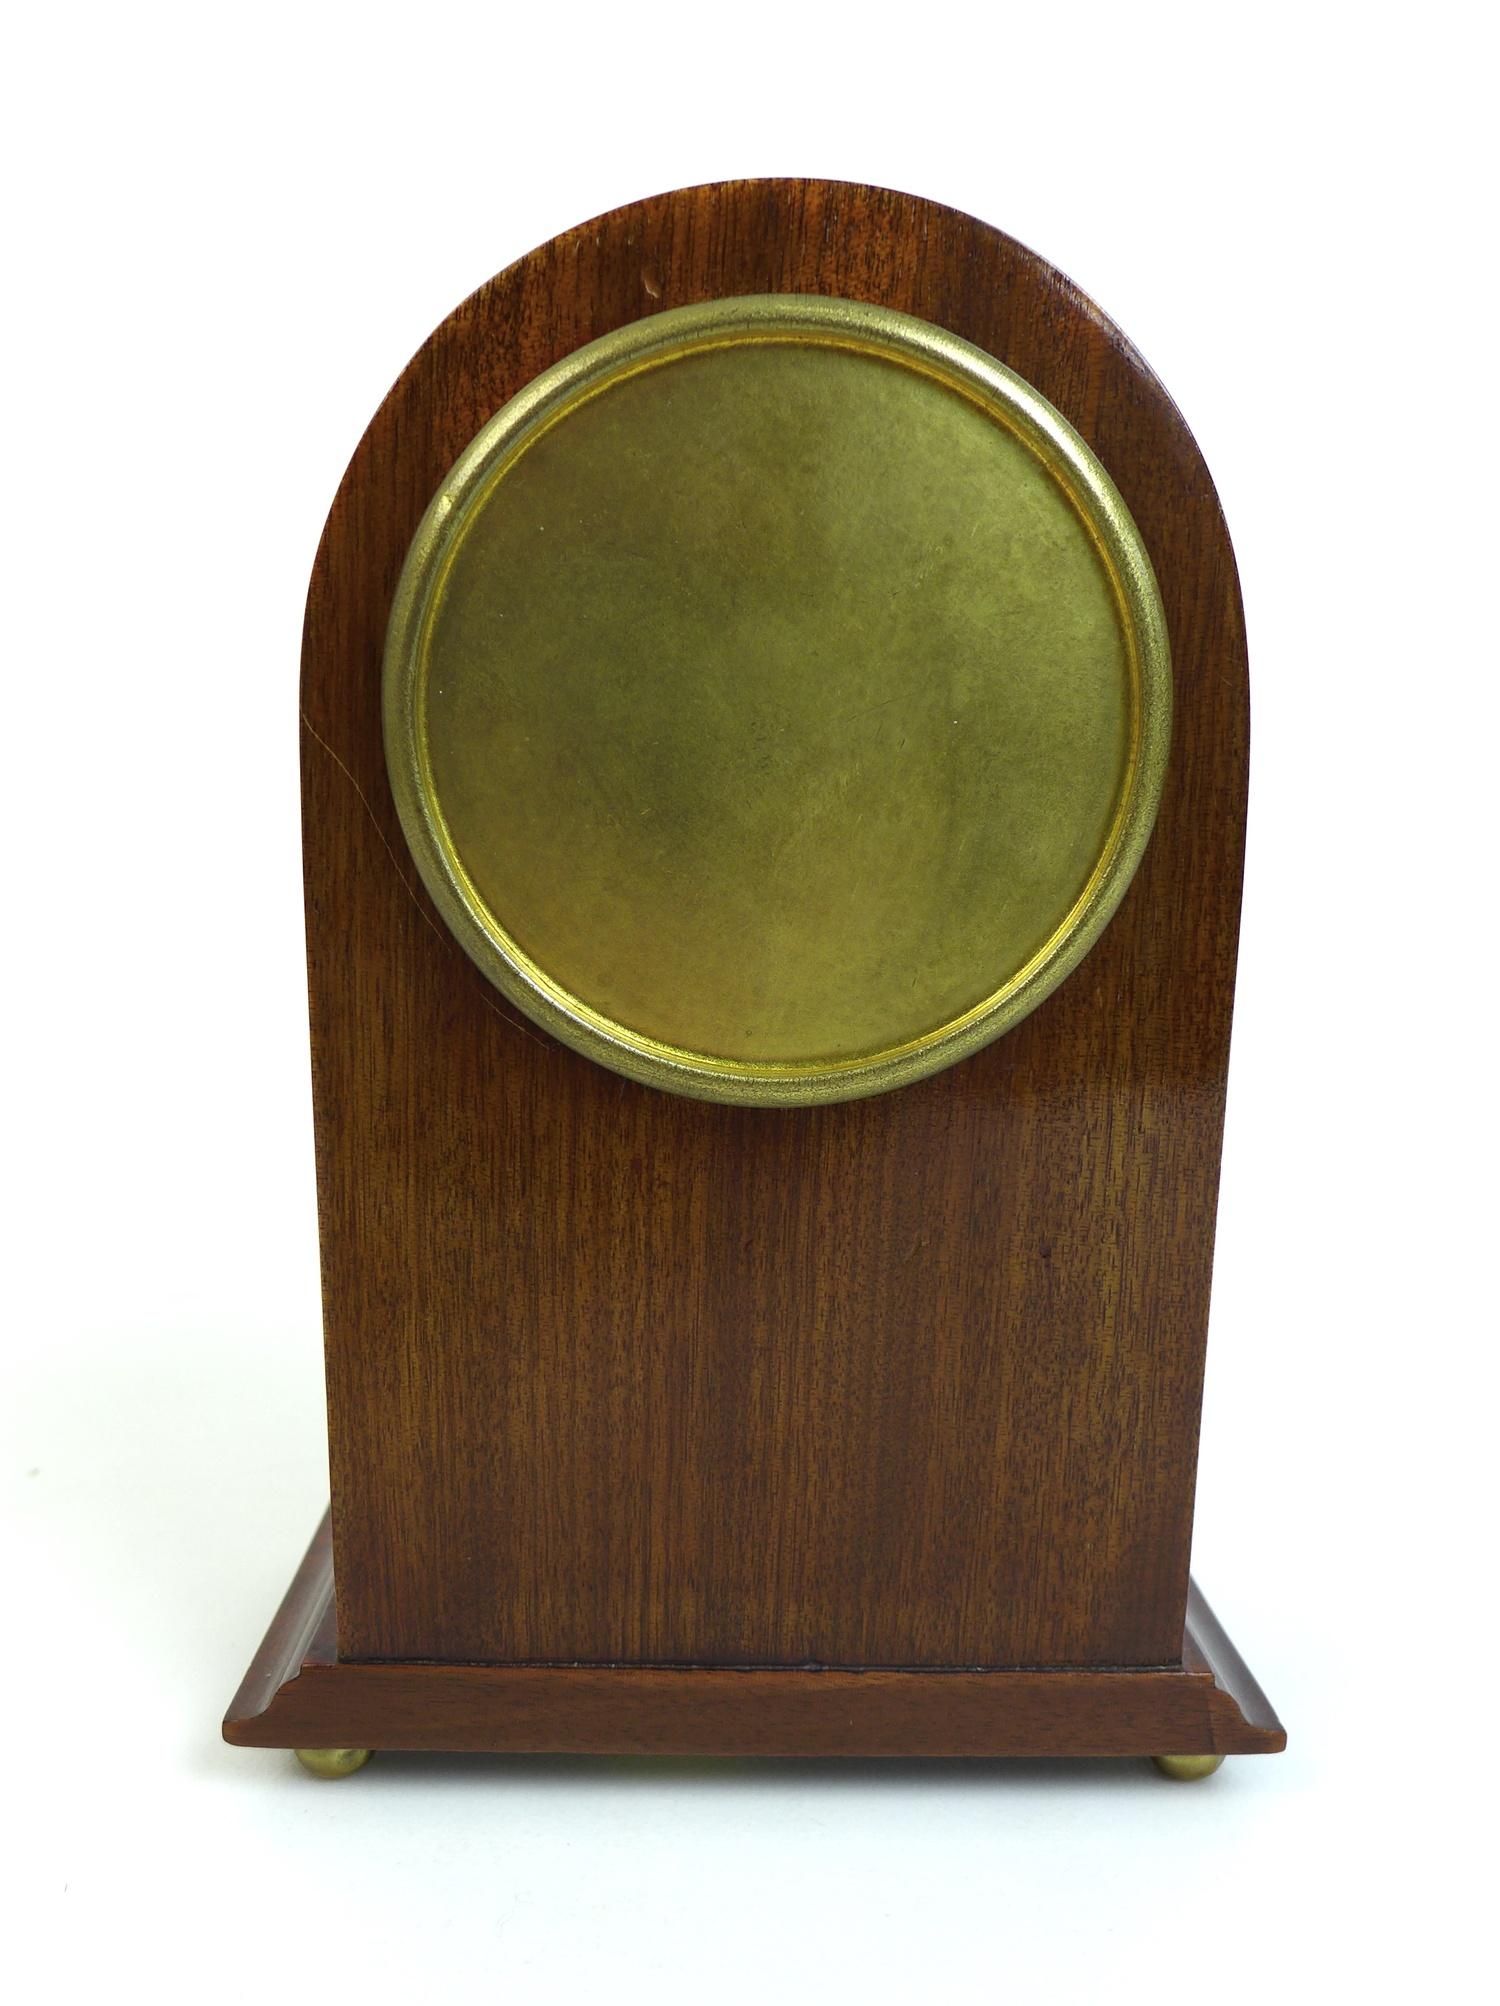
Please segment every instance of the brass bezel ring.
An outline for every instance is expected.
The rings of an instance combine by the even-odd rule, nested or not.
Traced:
[[[1026,1017],[1076,968],[1116,910],[1143,856],[1155,821],[1170,745],[1172,688],[1168,635],[1157,583],[1140,533],[1103,465],[1070,424],[1025,380],[968,342],[922,320],[890,309],[823,296],[772,295],[731,298],[656,313],[596,340],[545,370],[489,420],[458,460],[422,518],[399,577],[387,633],[383,691],[386,757],[397,810],[422,881],[463,949],[498,989],[530,1019],[574,1050],[629,1078],[668,1091],[717,1102],[775,1107],[821,1104],[881,1093],[936,1073],[982,1047]],[[895,1048],[846,1060],[760,1063],[729,1061],[667,1045],[607,1018],[557,984],[510,938],[476,892],[448,835],[427,760],[423,698],[427,641],[437,592],[467,520],[525,446],[583,402],[625,377],[713,347],[768,341],[827,344],[896,361],[935,377],[982,407],[1028,445],[1062,486],[1101,554],[1122,614],[1134,695],[1127,769],[1114,822],[1084,890],[1039,951],[995,992],[947,1024]]]

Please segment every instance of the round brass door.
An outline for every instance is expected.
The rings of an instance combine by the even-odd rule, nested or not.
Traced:
[[[386,652],[386,743],[394,794],[423,881],[472,959],[518,1007],[564,1042],[635,1080],[714,1100],[780,1105],[837,1100],[896,1087],[956,1061],[1019,1021],[1073,969],[1113,912],[1148,842],[1170,731],[1170,663],[1158,591],[1139,534],[1101,464],[1056,411],[1014,373],[943,330],[894,312],[823,297],[736,298],[657,314],[590,345],[540,376],[485,425],[428,509],[399,581]]]

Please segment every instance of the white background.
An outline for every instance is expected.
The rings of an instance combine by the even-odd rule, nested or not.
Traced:
[[[1494,1826],[1489,1519],[1493,1464],[1494,273],[1489,30],[1477,6],[1074,6],[429,8],[34,7],[11,22],[6,60],[5,589],[6,1026],[5,1781],[9,1968],[19,1999],[726,1999],[1472,1998],[1481,1991],[1479,1846]],[[554,232],[633,197],[713,177],[796,172],[890,183],[979,213],[1059,263],[1123,325],[1181,402],[1218,482],[1242,563],[1256,698],[1253,815],[1196,1544],[1197,1573],[1291,1730],[1284,1758],[1231,1761],[1209,1785],[1170,1787],[1139,1764],[779,1765],[389,1758],[340,1786],[305,1779],[288,1756],[227,1750],[216,1727],[326,1497],[298,858],[295,679],[303,592],[322,518],[352,446],[404,359],[475,284]]]

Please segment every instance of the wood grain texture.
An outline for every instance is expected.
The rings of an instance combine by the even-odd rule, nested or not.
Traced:
[[[1048,1671],[942,1672],[700,1668],[480,1666],[342,1662],[335,1650],[331,1554],[326,1520],[224,1722],[225,1739],[240,1746],[723,1756],[1103,1756],[1276,1752],[1286,1744],[1280,1725],[1195,1589],[1179,1667]]]
[[[993,228],[937,205],[880,189],[774,180],[684,190],[601,217],[521,259],[447,319],[401,377],[358,448],[330,516],[310,588],[303,677],[306,890],[340,1651],[345,1658],[670,1665],[967,1667],[1173,1665],[1181,1652],[1240,888],[1248,730],[1244,644],[1233,556],[1207,472],[1179,413],[1124,338],[1063,276]],[[1113,474],[1152,554],[1169,622],[1176,680],[1175,742],[1156,832],[1124,906],[1078,971],[1025,1023],[948,1073],[874,1100],[790,1112],[708,1106],[626,1083],[522,1022],[450,940],[417,881],[390,800],[379,727],[382,639],[399,565],[424,507],[473,432],[536,373],[593,337],[656,310],[719,296],[783,291],[837,294],[901,308],[953,330],[1023,374],[1073,422]]]

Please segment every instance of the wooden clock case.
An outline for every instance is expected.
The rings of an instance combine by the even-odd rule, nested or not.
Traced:
[[[333,1505],[224,1723],[232,1743],[274,1747],[756,1754],[1216,1756],[1281,1748],[1282,1729],[1189,1579],[1189,1546],[1240,895],[1248,742],[1245,644],[1233,554],[1206,466],[1171,400],[1120,332],[1056,270],[993,228],[936,204],[871,187],[782,179],[698,187],[631,205],[556,238],[485,285],[437,330],[396,383],[358,448],[332,509],[310,586],[302,680],[306,898]],[[721,1106],[633,1084],[548,1038],[507,1003],[460,951],[411,868],[381,748],[381,656],[397,575],[422,513],[467,441],[524,384],[585,343],[667,306],[786,291],[880,303],[952,331],[1020,373],[1073,424],[1112,475],[1150,552],[1171,633],[1174,739],[1154,836],[1122,907],[1080,967],[1024,1022],[961,1064],[888,1094],[802,1109]]]

